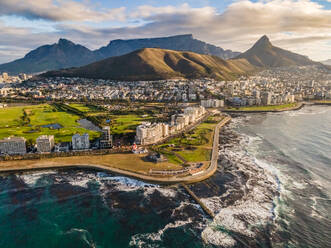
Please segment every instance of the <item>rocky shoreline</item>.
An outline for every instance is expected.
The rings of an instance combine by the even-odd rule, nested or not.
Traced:
[[[274,199],[279,196],[277,178],[270,172],[264,168],[260,167],[249,154],[245,151],[246,147],[250,145],[250,138],[238,133],[234,130],[237,120],[234,118],[234,123],[224,128],[220,134],[219,169],[214,176],[203,182],[191,185],[191,189],[201,200],[210,209],[214,212],[215,217],[212,221],[203,231],[201,235],[204,242],[222,247],[261,247],[262,244],[269,248],[271,233],[272,231],[269,225],[273,220]]]

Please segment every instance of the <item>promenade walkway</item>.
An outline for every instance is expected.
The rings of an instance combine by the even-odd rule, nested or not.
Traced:
[[[210,163],[209,167],[200,173],[195,174],[191,175],[176,175],[164,177],[160,176],[150,175],[138,172],[120,169],[115,167],[111,165],[103,164],[96,164],[89,162],[87,165],[86,161],[81,161],[72,163],[68,162],[64,164],[65,163],[59,162],[45,162],[43,159],[39,160],[6,161],[0,162],[0,172],[10,172],[21,171],[36,170],[47,169],[70,168],[83,168],[96,169],[114,173],[135,178],[142,180],[147,181],[163,184],[186,183],[192,183],[204,180],[208,178],[214,174],[217,169],[218,149],[220,128],[222,127],[232,119],[229,117],[225,117],[221,122],[217,124],[214,131],[213,144],[212,154]]]

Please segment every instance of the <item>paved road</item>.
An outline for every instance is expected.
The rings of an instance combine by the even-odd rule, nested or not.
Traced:
[[[214,174],[216,172],[218,163],[217,164],[218,159],[218,155],[219,149],[218,151],[219,141],[219,137],[220,129],[226,124],[230,121],[231,121],[231,117],[225,117],[215,128],[214,132],[213,143],[212,155],[210,165],[203,173],[196,176],[188,176],[186,179],[187,182],[194,182],[204,180],[208,178]]]
[[[230,117],[226,117],[216,126],[214,132],[213,143],[212,156],[210,166],[206,170],[199,174],[182,177],[176,177],[176,176],[164,178],[160,177],[157,177],[145,174],[137,173],[103,165],[93,164],[85,165],[83,160],[80,164],[72,164],[68,165],[58,164],[42,164],[42,160],[41,160],[35,164],[22,168],[21,166],[13,166],[5,168],[0,168],[0,172],[20,171],[27,170],[53,169],[66,167],[69,168],[92,168],[102,170],[119,174],[127,176],[136,178],[142,180],[154,182],[159,183],[171,184],[176,183],[191,183],[201,181],[206,179],[213,175],[217,169],[218,150],[219,140],[219,136],[220,128],[222,127],[232,119]]]

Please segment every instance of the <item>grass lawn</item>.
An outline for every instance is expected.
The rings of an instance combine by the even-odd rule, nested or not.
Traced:
[[[74,108],[84,113],[91,113],[100,112],[100,111],[97,107],[90,105],[83,104],[77,103],[72,103],[67,105],[69,105],[69,106]]]
[[[124,170],[129,171],[144,173],[148,173],[150,169],[159,170],[176,170],[183,168],[179,165],[178,165],[167,162],[158,163],[146,162],[141,159],[146,155],[138,155],[130,153],[131,154],[113,154],[98,156],[82,156],[66,157],[48,158],[40,160],[30,160],[8,161],[1,161],[0,164],[2,169],[8,169],[14,167],[26,168],[38,165],[42,166],[43,165],[48,166],[85,165],[102,165],[117,168]]]
[[[209,161],[211,158],[211,153],[212,149],[204,148],[197,148],[197,149],[192,151],[188,150],[187,150],[176,152],[180,155],[186,160],[189,162],[190,162]]]
[[[324,103],[331,104],[331,100],[316,100],[313,102],[318,103]]]
[[[178,165],[183,163],[183,161],[178,158],[175,154],[173,154],[165,149],[161,149],[160,152],[162,154],[167,158],[169,163],[175,164]]]
[[[174,138],[161,145],[158,146],[162,153],[167,157],[169,161],[176,163],[180,163],[177,157],[168,152],[173,152],[181,156],[189,162],[209,161],[211,157],[211,153],[213,141],[213,132],[215,127],[220,121],[222,117],[216,116],[207,118],[209,119],[199,125],[193,130],[187,133],[183,133],[181,137]],[[172,144],[175,147],[171,147]]]
[[[225,110],[238,111],[268,111],[277,110],[281,110],[289,108],[292,108],[297,106],[297,103],[291,103],[289,104],[277,105],[259,106],[241,107],[237,108],[231,107],[232,108],[228,108]]]
[[[135,114],[121,114],[117,115],[113,114],[112,115],[105,111],[105,112],[101,111],[97,108],[93,106],[82,104],[77,103],[73,103],[68,105],[72,107],[88,115],[88,116],[92,116],[101,117],[102,121],[101,121],[103,125],[109,125],[113,134],[120,134],[131,133],[135,132],[136,126],[140,125],[142,121],[147,121],[151,119],[151,117],[142,117],[141,115]],[[108,124],[107,120],[111,120]]]
[[[131,114],[127,115],[113,115],[109,117],[112,121],[110,127],[111,125],[111,130],[113,134],[117,134],[130,133],[135,132],[137,126],[141,124],[142,122],[147,121],[151,119],[151,117],[143,117],[139,115]]]
[[[20,126],[22,123],[21,117],[23,116],[23,107],[9,107],[11,108],[6,108],[0,109],[0,128],[15,126]]]
[[[129,111],[129,113],[111,113],[107,111],[103,111],[102,108],[100,109],[96,106],[86,104],[78,103],[72,103],[68,105],[82,112],[87,116],[94,117],[94,116],[99,119],[102,125],[109,125],[113,134],[123,134],[134,133],[138,125],[145,121],[151,121],[153,118],[151,113],[145,112],[140,108],[135,111]],[[157,103],[154,105],[159,105],[163,106],[164,104]],[[147,106],[147,104],[143,106]]]
[[[76,133],[89,133],[91,139],[98,137],[100,134],[97,132],[87,130],[83,128],[76,122],[80,117],[76,115],[58,110],[53,106],[46,104],[39,105],[23,106],[0,109],[0,138],[8,137],[12,135],[25,137],[27,139],[31,139],[35,140],[37,137],[43,134],[54,135],[56,142],[71,141],[71,136]],[[53,129],[41,126],[57,123],[63,127],[60,129]]]

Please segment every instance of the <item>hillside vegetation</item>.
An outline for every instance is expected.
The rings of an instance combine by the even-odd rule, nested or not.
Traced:
[[[320,64],[309,59],[308,57],[288,51],[272,45],[268,37],[264,35],[253,45],[253,47],[236,57],[237,58],[245,59],[249,61],[253,65],[260,67],[273,67],[290,66],[294,65],[301,66],[309,65]]]
[[[106,59],[89,65],[77,68],[73,68],[45,73],[44,76],[60,76],[73,77],[96,78],[119,80],[156,80],[176,78],[186,78],[190,79],[207,77],[225,80],[232,80],[239,76],[252,71],[256,68],[244,59],[235,59],[226,61],[216,56],[204,55],[191,52],[185,52],[161,49],[157,48],[144,48],[125,55]]]

